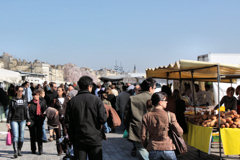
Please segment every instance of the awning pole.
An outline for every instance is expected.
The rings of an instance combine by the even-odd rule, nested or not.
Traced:
[[[195,71],[191,70],[192,82],[192,102],[194,109],[195,114],[196,116],[196,111],[195,98],[195,92],[194,81],[194,77],[193,76],[194,72]]]
[[[220,128],[221,126],[220,121],[221,123],[220,118],[220,72],[219,74],[220,70],[219,65],[217,65],[217,74],[218,88],[218,106],[219,112],[218,113],[219,119],[218,117],[218,122],[219,126],[218,124],[219,136],[219,146],[220,160],[222,159],[221,152],[221,137]]]
[[[169,85],[169,81],[168,76],[169,78],[169,72],[167,72],[167,87]]]
[[[179,90],[180,96],[182,92],[181,93],[182,87],[182,82],[181,75],[181,71],[179,71],[179,76],[180,78],[179,83],[180,81]]]

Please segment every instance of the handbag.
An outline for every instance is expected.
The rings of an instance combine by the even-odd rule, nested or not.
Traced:
[[[110,114],[110,115],[112,118],[113,127],[117,127],[121,125],[121,121],[120,117],[119,117],[117,112],[116,112],[114,108],[111,107]]]
[[[176,151],[175,152],[177,155],[182,154],[186,152],[187,152],[187,146],[183,138],[176,133],[176,129],[174,125],[172,123],[170,114],[168,111],[169,127],[169,135],[171,138],[176,148]]]
[[[6,141],[6,145],[11,145],[12,143],[12,139],[11,130],[9,129],[7,133]]]

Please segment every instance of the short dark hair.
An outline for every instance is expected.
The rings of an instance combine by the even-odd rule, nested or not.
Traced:
[[[153,78],[150,77],[150,78],[145,79],[140,85],[142,91],[149,91],[149,88],[152,87],[153,88],[156,82]]]
[[[32,96],[34,96],[38,94],[39,96],[41,93],[39,89],[35,89],[32,94]]]
[[[209,90],[210,89],[210,85],[209,84],[205,84],[205,90]]]
[[[235,89],[232,87],[228,87],[226,92],[228,93],[232,92],[234,95]]]
[[[72,86],[73,87],[74,87],[73,84],[69,84],[68,87]]]
[[[25,81],[22,85],[22,87],[26,87],[24,86],[29,82]]]
[[[80,90],[84,90],[88,89],[88,87],[93,85],[93,79],[91,77],[87,76],[82,76],[82,78],[81,76],[78,82],[78,83]]]
[[[236,95],[239,95],[240,87],[240,85],[238,85],[236,89]]]
[[[164,92],[157,92],[153,94],[151,98],[151,101],[153,106],[157,106],[159,102],[159,101],[163,101],[166,97],[167,99],[167,94]]]
[[[22,86],[16,86],[16,90],[17,92],[20,88],[24,89],[24,87]],[[17,96],[17,93],[15,93],[15,96]],[[23,96],[24,98],[24,95]]]
[[[57,84],[54,82],[50,82],[50,87],[52,88],[54,84]]]
[[[172,92],[170,88],[171,87],[166,86],[168,85],[163,85],[161,91],[165,93],[169,96],[173,95],[172,94]]]
[[[122,88],[123,91],[126,91],[127,90],[127,86],[125,85],[123,85]]]
[[[16,91],[20,90],[19,89],[19,88],[23,88],[23,86],[16,86]]]

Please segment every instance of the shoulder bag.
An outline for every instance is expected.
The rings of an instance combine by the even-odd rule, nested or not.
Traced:
[[[175,127],[172,123],[170,114],[168,111],[169,127],[169,135],[171,138],[176,148],[176,153],[177,155],[182,154],[186,152],[187,152],[187,146],[184,140],[181,136],[178,136],[178,133],[177,135]]]

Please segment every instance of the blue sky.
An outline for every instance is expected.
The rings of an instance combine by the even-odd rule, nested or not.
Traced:
[[[113,68],[115,62],[122,65],[125,71],[132,71],[135,63],[139,72],[144,72],[146,68],[169,64],[180,59],[189,59],[196,60],[198,55],[210,53],[240,53],[240,12],[239,8],[240,4],[240,0],[152,0],[148,1],[144,0],[43,0],[39,1],[27,0],[2,0],[0,4],[0,53],[6,52],[18,58],[29,60],[38,59],[53,64],[60,64],[73,63],[83,67],[89,67],[94,69],[98,69],[102,67]]]

